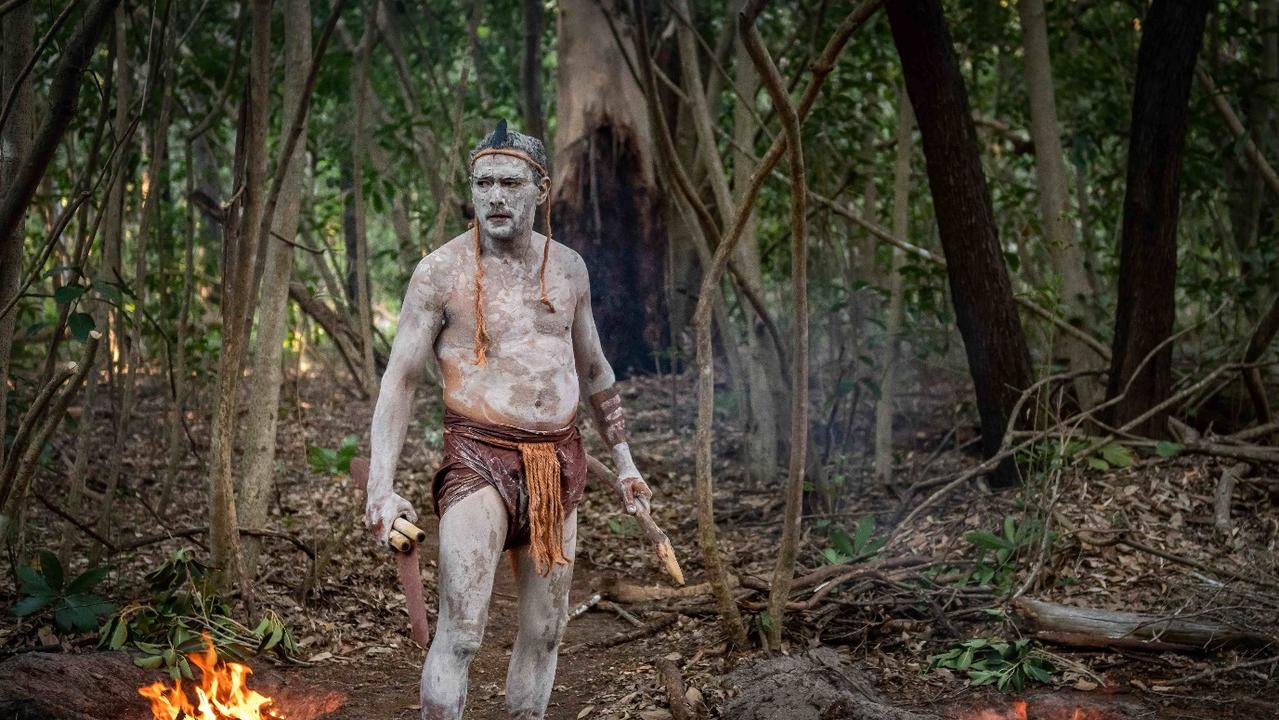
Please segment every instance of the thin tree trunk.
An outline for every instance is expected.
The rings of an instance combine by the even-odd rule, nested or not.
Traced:
[[[186,237],[182,288],[179,300],[179,313],[174,340],[173,396],[169,411],[165,469],[161,482],[161,491],[157,506],[158,513],[163,516],[167,513],[175,486],[180,462],[186,448],[184,428],[184,415],[188,396],[187,357],[185,346],[190,330],[190,314],[193,284],[196,223],[194,203],[188,202],[186,206]],[[190,197],[195,188],[195,179],[192,144],[188,141],[185,148],[186,197]]]
[[[1187,125],[1189,93],[1209,6],[1208,0],[1154,0],[1143,24],[1132,113],[1120,255],[1118,300],[1107,398],[1123,397],[1106,413],[1107,423],[1117,427],[1139,417],[1168,397],[1171,391],[1173,343],[1163,342],[1171,335],[1175,319],[1176,256],[1181,174]],[[1135,433],[1157,438],[1167,436],[1166,411],[1156,413],[1134,429]],[[1152,352],[1153,356],[1139,374],[1136,370]]]
[[[874,474],[878,483],[887,484],[892,480],[893,419],[900,343],[904,312],[904,280],[901,274],[906,254],[895,246],[892,250],[892,261],[883,363],[875,414]],[[894,176],[893,235],[901,242],[908,242],[908,228],[911,160],[913,145],[914,114],[906,91],[903,86],[899,91],[899,107],[896,131],[896,158]]]
[[[523,53],[521,57],[521,100],[524,122],[524,132],[534,137],[544,138],[546,132],[542,106],[542,85],[541,81],[543,21],[544,4],[542,0],[522,0],[524,24]]]
[[[304,158],[307,130],[304,126],[281,189],[280,200],[273,222],[276,237],[264,238],[267,247],[263,283],[259,301],[257,350],[253,362],[250,396],[253,400],[247,409],[242,440],[245,451],[243,463],[245,468],[237,500],[237,517],[247,527],[266,527],[273,482],[280,388],[282,381],[282,345],[287,329],[288,292],[293,258],[292,242],[296,236],[300,208],[301,188],[306,168]],[[310,0],[286,0],[284,9],[285,45],[285,70],[282,117],[286,126],[294,116],[301,102],[311,58],[310,17]],[[256,575],[259,545],[255,538],[245,537],[243,549],[246,572],[251,579]]]
[[[799,116],[791,102],[781,75],[763,44],[754,22],[759,9],[746,9],[739,17],[741,40],[746,46],[778,113],[786,137],[790,176],[792,289],[795,309],[794,350],[792,369],[789,457],[783,530],[768,601],[770,623],[767,629],[768,642],[774,650],[780,650],[785,611],[793,578],[799,542],[806,453],[808,449],[808,372],[809,340],[807,287],[806,188],[803,150]],[[761,10],[763,3],[752,3]]]
[[[30,74],[18,84],[18,79],[34,50],[34,36],[33,3],[19,5],[4,19],[0,34],[3,46],[0,50],[0,101],[13,94],[15,99],[11,115],[0,129],[0,198],[5,197],[16,182],[21,164],[30,151],[35,112]],[[18,291],[20,276],[24,233],[16,228],[0,237],[0,308],[7,307]],[[12,310],[0,318],[0,438],[7,436],[7,405],[12,343],[17,312]],[[4,443],[0,441],[0,468],[6,462]]]
[[[152,228],[158,224],[156,219],[160,209],[161,180],[164,176],[162,168],[167,159],[167,140],[173,100],[173,65],[165,60],[173,57],[173,33],[168,31],[172,2],[166,2],[160,15],[152,20],[161,23],[154,42],[165,48],[158,53],[159,62],[149,61],[152,78],[149,84],[161,83],[164,95],[151,129],[151,146],[149,154],[147,192],[142,204],[141,219],[136,237],[134,253],[133,294],[135,299],[134,320],[129,326],[120,379],[121,386],[120,401],[115,417],[115,451],[111,454],[106,483],[109,492],[104,499],[99,524],[100,535],[111,538],[114,494],[118,487],[123,458],[122,448],[126,447],[137,387],[142,354],[142,320],[146,306],[147,246]]]
[[[238,188],[225,230],[222,306],[223,338],[219,359],[218,386],[210,452],[210,544],[219,584],[225,587],[229,580],[237,581],[247,602],[251,604],[250,588],[241,555],[233,461],[238,404],[237,391],[241,375],[248,331],[246,316],[253,304],[249,295],[253,287],[255,262],[260,233],[264,187],[267,175],[266,146],[267,103],[269,96],[271,0],[253,0],[251,7],[252,35],[248,77],[241,112],[241,130],[237,139],[237,167],[233,177],[239,178],[241,165],[244,173],[242,187]]]
[[[888,0],[886,8],[910,98],[917,115],[934,206],[947,263],[952,300],[967,356],[981,419],[983,448],[988,457],[997,452],[1021,390],[1030,384],[1031,371],[1030,356],[1018,315],[996,228],[990,194],[983,173],[969,103],[940,0]],[[1001,463],[992,480],[997,485],[1011,485],[1019,480],[1014,462]]]
[[[1030,130],[1035,149],[1035,163],[1041,224],[1059,289],[1058,313],[1071,323],[1084,326],[1088,315],[1086,309],[1094,292],[1086,271],[1085,259],[1070,216],[1070,197],[1055,100],[1054,86],[1043,0],[1020,0],[1018,7],[1021,19],[1025,77],[1030,108]],[[1058,334],[1056,344],[1064,355],[1070,370],[1082,370],[1097,362],[1097,356],[1085,344],[1070,335]],[[1081,376],[1073,381],[1079,402],[1085,410],[1095,404],[1100,397],[1100,387],[1092,376]]]
[[[352,148],[352,204],[354,213],[356,254],[354,271],[357,285],[356,306],[361,338],[362,362],[361,368],[365,391],[375,401],[379,390],[374,359],[368,255],[364,193],[364,148],[369,141],[367,103],[370,59],[377,26],[376,19],[381,5],[375,1],[368,4],[365,30],[360,46],[353,79],[355,115]]]

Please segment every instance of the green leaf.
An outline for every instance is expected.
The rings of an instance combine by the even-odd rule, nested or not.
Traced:
[[[56,289],[54,293],[54,299],[57,304],[62,305],[70,303],[82,296],[86,288],[80,285],[64,285]]]
[[[875,528],[876,523],[874,515],[865,515],[857,523],[854,533],[854,546],[855,550],[854,555],[862,554],[868,550]]]
[[[832,547],[840,554],[851,558],[857,554],[856,545],[853,539],[841,528],[834,528],[829,535],[831,541]]]
[[[34,613],[42,609],[53,600],[53,596],[49,595],[32,595],[22,599],[13,605],[11,612],[14,616],[23,617]]]
[[[1101,471],[1106,471],[1110,469],[1110,465],[1103,459],[1095,457],[1089,457],[1087,461],[1090,468]]]
[[[91,590],[99,584],[108,574],[109,568],[105,566],[98,566],[87,570],[78,576],[68,584],[66,591],[70,594],[85,593]]]
[[[160,655],[148,655],[135,658],[133,662],[138,667],[146,669],[158,669],[164,665],[164,658]]]
[[[93,317],[87,313],[77,312],[71,314],[68,319],[68,326],[74,338],[82,343],[87,340],[90,332],[95,329],[95,325]]]
[[[46,581],[44,576],[40,572],[29,566],[23,565],[18,567],[17,572],[20,583],[20,588],[23,593],[30,595],[39,595],[52,596],[56,594]]]
[[[93,288],[100,297],[118,306],[124,301],[118,288],[114,285],[108,282],[95,282]]]
[[[128,638],[128,624],[122,620],[117,619],[110,637],[109,646],[110,650],[118,650],[123,647]]]
[[[1110,443],[1102,448],[1102,457],[1111,465],[1117,468],[1123,469],[1131,466],[1133,462],[1133,458],[1130,450],[1126,447],[1117,443]]]
[[[823,558],[829,563],[833,565],[837,565],[845,563],[851,558],[848,556],[840,553],[836,550],[832,548],[823,548],[822,551]]]
[[[992,550],[1011,549],[1010,544],[1003,538],[987,531],[983,530],[974,530],[965,534],[965,539],[975,546],[988,550]]]
[[[1156,446],[1155,451],[1158,456],[1165,459],[1171,458],[1181,453],[1182,449],[1180,445],[1176,443],[1168,441],[1159,441]]]
[[[64,574],[62,566],[56,555],[51,552],[46,550],[42,550],[38,554],[40,561],[41,571],[49,587],[55,590],[61,590],[64,583]]]

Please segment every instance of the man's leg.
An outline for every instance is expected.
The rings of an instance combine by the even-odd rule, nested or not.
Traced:
[[[569,591],[571,583],[573,564],[555,565],[547,577],[539,576],[528,545],[516,551],[517,579],[519,588],[518,615],[519,624],[507,677],[507,703],[511,717],[520,720],[539,720],[543,718],[554,682],[558,649],[567,621]],[[574,558],[576,535],[576,510],[565,519],[563,552],[566,557]]]
[[[502,552],[508,522],[504,505],[495,488],[486,487],[465,497],[450,508],[440,520],[439,591],[440,608],[437,631],[430,645],[422,674],[420,695],[423,720],[455,720],[462,717],[467,691],[469,665],[482,641],[495,569]]]

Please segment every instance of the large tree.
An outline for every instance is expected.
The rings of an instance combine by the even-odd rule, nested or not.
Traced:
[[[1175,317],[1176,258],[1180,184],[1188,118],[1188,99],[1209,5],[1208,0],[1155,0],[1143,23],[1132,112],[1122,230],[1117,311],[1107,398],[1123,397],[1109,409],[1109,422],[1117,427],[1150,414],[1131,430],[1149,436],[1165,436],[1167,411],[1147,413],[1171,393],[1172,342],[1165,342],[1171,335]]]
[[[974,385],[981,422],[983,447],[988,456],[998,450],[1013,408],[1031,376],[1030,359],[996,229],[990,193],[983,173],[971,110],[951,38],[939,0],[891,0],[885,4],[911,102],[916,111],[932,198],[947,266],[950,290]],[[1006,461],[994,472],[996,484],[1011,484],[1017,480],[1015,464]]]
[[[654,291],[662,286],[666,242],[659,211],[659,191],[654,169],[655,145],[647,118],[643,90],[623,68],[627,66],[603,12],[619,14],[611,1],[602,4],[589,0],[563,0],[558,7],[557,91],[554,154],[553,224],[557,238],[582,253],[592,278],[592,303],[606,354],[619,372],[652,367],[652,352],[663,347],[665,320],[662,293]],[[635,43],[623,26],[621,40],[631,58],[637,57]]]

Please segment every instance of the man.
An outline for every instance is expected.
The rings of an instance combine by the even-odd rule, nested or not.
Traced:
[[[647,510],[651,493],[632,461],[613,371],[603,354],[592,315],[587,269],[579,254],[550,238],[549,207],[546,236],[532,231],[537,206],[547,202],[550,186],[543,146],[538,139],[507,130],[505,120],[470,153],[471,188],[476,224],[420,261],[409,283],[372,423],[366,523],[385,546],[394,518],[417,519],[413,507],[393,490],[393,475],[406,432],[414,393],[433,352],[440,368],[445,406],[444,460],[432,484],[439,525],[439,620],[421,676],[422,718],[461,718],[465,703],[469,663],[481,644],[495,569],[504,550],[511,549],[518,588],[518,629],[507,676],[507,704],[512,718],[542,719],[553,684],[558,647],[566,622],[576,534],[576,507],[582,498],[587,467],[575,421],[579,398],[588,398],[595,425],[611,449],[618,478],[616,491],[627,511]]]

